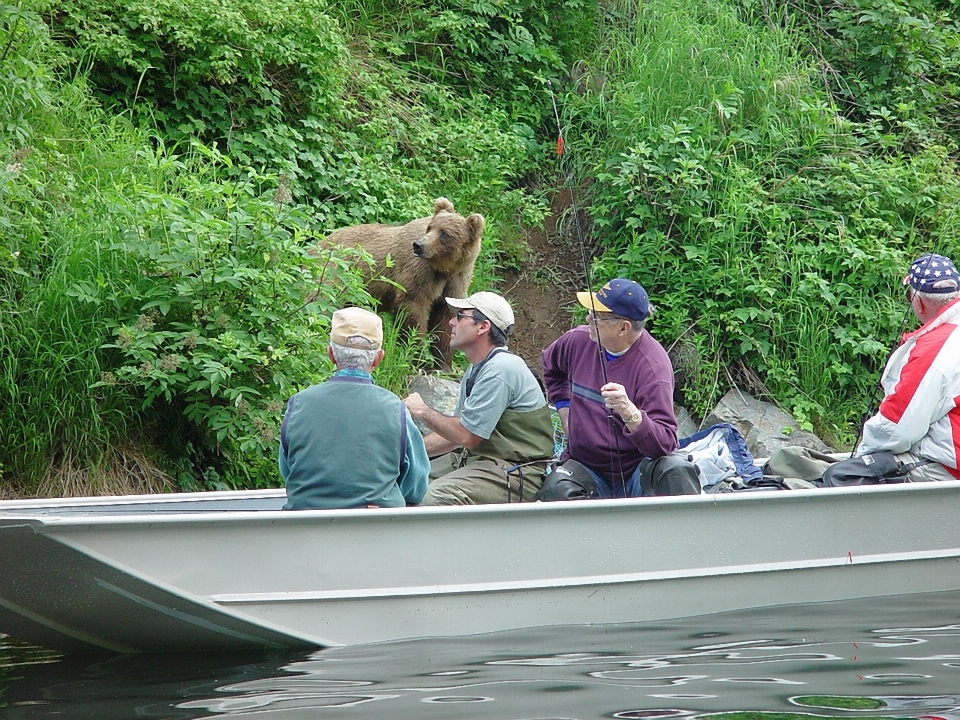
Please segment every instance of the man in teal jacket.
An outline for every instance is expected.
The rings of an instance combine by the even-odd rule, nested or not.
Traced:
[[[383,359],[381,319],[374,313],[351,306],[333,313],[328,355],[338,369],[326,382],[305,389],[290,398],[282,424],[278,466],[286,483],[287,499],[285,510],[382,507],[398,507],[420,503],[426,493],[430,464],[422,436],[404,405],[396,395],[373,384],[371,372]]]

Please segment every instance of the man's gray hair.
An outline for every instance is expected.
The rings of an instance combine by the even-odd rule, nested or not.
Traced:
[[[656,307],[650,304],[646,318],[639,320],[625,317],[621,315],[614,313],[611,314],[612,318],[625,320],[631,323],[631,327],[634,332],[641,332],[645,327],[647,321],[656,311]]]
[[[928,306],[939,309],[944,307],[960,297],[960,291],[948,293],[931,293],[914,291],[914,294]]]
[[[370,372],[379,351],[375,349],[363,349],[343,346],[335,343],[331,343],[334,359],[339,369],[358,369]],[[369,340],[361,336],[350,336],[346,340],[354,344],[361,344],[374,345]]]

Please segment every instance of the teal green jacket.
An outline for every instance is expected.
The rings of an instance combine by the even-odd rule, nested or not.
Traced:
[[[398,507],[420,503],[426,491],[430,465],[421,434],[399,398],[388,390],[375,386],[370,375],[359,370],[341,370],[325,382],[303,390],[290,398],[281,427],[281,440],[278,460],[280,472],[286,483],[287,501],[284,509],[322,509],[368,507]]]

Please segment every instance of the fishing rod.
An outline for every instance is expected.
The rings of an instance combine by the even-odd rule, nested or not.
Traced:
[[[877,382],[873,384],[873,388],[868,398],[867,409],[861,416],[858,433],[853,443],[850,454],[852,458],[862,439],[866,422],[873,416],[872,409],[874,405],[878,405],[882,400],[883,387],[882,384],[882,374],[893,355],[900,346],[900,342],[896,342],[890,349],[883,363],[881,371],[881,377]],[[912,308],[908,305],[907,309],[901,321],[896,337],[901,338]]]
[[[548,90],[551,100],[557,128],[556,150],[564,176],[570,200],[570,207],[573,214],[574,222],[587,288],[587,293],[590,299],[590,316],[596,338],[596,346],[600,363],[603,385],[608,384],[606,352],[600,342],[599,325],[595,296],[592,289],[593,285],[590,266],[573,183],[573,172],[570,166],[564,167],[567,159],[566,148],[557,104],[551,80],[547,79]],[[608,429],[614,439],[616,455],[623,494],[626,498],[626,482],[616,422],[612,408],[607,407]]]
[[[875,405],[879,406],[882,401],[884,391],[882,383],[883,374],[893,355],[900,347],[906,325],[912,311],[912,301],[907,306],[898,328],[894,343],[887,354],[882,366],[880,379],[874,384],[872,393],[868,400],[867,410],[862,415],[859,429],[851,450],[851,457],[855,453],[862,438],[866,422],[873,416],[872,409]],[[926,253],[923,265],[920,269],[920,275],[924,274],[933,256],[933,253]],[[906,284],[910,291],[915,292],[911,286]]]

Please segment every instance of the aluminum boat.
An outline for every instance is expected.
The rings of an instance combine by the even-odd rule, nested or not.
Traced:
[[[0,502],[0,633],[67,652],[189,651],[257,647],[317,647],[431,636],[453,636],[546,625],[648,621],[762,606],[852,599],[960,589],[960,481],[821,490],[763,491],[696,496],[447,507],[283,512],[284,490],[270,490]]]

